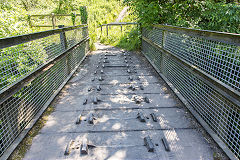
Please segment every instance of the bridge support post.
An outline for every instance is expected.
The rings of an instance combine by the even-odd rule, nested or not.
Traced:
[[[64,31],[60,33],[60,40],[63,50],[66,50],[67,48],[67,42],[65,32]],[[64,25],[60,25],[57,27],[61,28],[64,28]]]
[[[82,24],[87,24],[88,16],[87,11],[87,7],[85,6],[80,6],[80,9],[81,21]]]
[[[80,12],[81,20],[81,24],[87,24],[88,22],[88,18],[87,7],[85,6],[80,6]],[[83,29],[82,32],[83,37],[86,37],[88,34],[88,30],[87,29]]]
[[[66,36],[64,31],[63,30],[60,34],[60,39],[61,45],[64,51],[67,50],[67,43]],[[71,67],[69,61],[69,57],[67,54],[66,58],[67,72],[68,76],[69,75],[71,71]],[[64,27],[64,25],[60,25],[57,27],[62,28]]]
[[[55,28],[55,17],[53,12],[51,16],[52,22],[52,26],[54,30]]]

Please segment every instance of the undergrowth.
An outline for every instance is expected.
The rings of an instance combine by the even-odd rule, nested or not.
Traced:
[[[98,32],[99,35],[98,36],[100,40],[101,43],[106,44],[112,45],[121,48],[132,51],[132,50],[136,50],[140,49],[140,29],[138,25],[123,25],[122,28],[122,32],[120,26],[113,26],[109,27],[108,32],[108,37],[107,35],[106,28],[104,25],[102,32]],[[122,22],[136,22],[136,15],[132,14],[132,10],[128,10],[127,14],[125,16],[121,21]]]
[[[60,1],[52,0],[47,0],[43,2],[35,0],[12,0],[6,1],[0,0],[0,19],[1,28],[0,33],[0,38],[8,37],[13,36],[46,30],[53,29],[51,28],[30,27],[29,23],[28,14],[70,14],[74,13],[79,14],[80,12],[80,6],[87,6],[88,18],[88,25],[90,40],[90,49],[93,50],[95,49],[94,42],[100,41],[106,44],[116,45],[120,46],[124,46],[124,48],[129,48],[125,43],[130,40],[120,41],[124,39],[123,35],[128,35],[126,34],[132,30],[129,28],[125,29],[122,35],[119,28],[119,32],[114,33],[110,33],[110,37],[105,37],[105,38],[101,35],[100,26],[101,24],[105,24],[115,22],[119,14],[125,6],[123,4],[123,0],[58,0]],[[51,17],[31,17],[31,23],[35,25],[51,25]],[[59,25],[72,26],[72,17],[59,17],[56,21],[56,26]],[[122,21],[127,22],[134,22],[133,16],[127,14]],[[77,17],[75,21],[75,25],[79,25],[81,23],[80,17]]]

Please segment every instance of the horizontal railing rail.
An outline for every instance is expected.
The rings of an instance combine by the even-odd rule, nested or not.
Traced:
[[[114,23],[103,24],[99,27],[104,26],[108,26],[121,25],[136,25],[139,23],[135,22],[112,22]]]
[[[35,17],[47,16],[51,16],[49,17],[53,16],[53,14],[33,14],[28,16]],[[72,14],[54,14],[55,17],[56,16],[72,16]],[[81,14],[75,14],[75,16],[81,16]]]
[[[240,133],[240,56],[240,49],[239,45],[240,39],[240,34],[223,33],[211,31],[206,31],[163,25],[155,25],[147,29],[148,28],[143,28],[142,35],[142,52],[158,72],[174,91],[182,101],[199,121],[213,138],[232,160],[240,158],[240,143],[239,139]]]
[[[27,133],[61,89],[66,83],[86,56],[89,49],[88,44],[89,37],[88,34],[88,25],[81,25],[79,26],[67,27],[53,30],[0,39],[0,51],[1,57],[0,62],[0,72],[1,76],[0,83],[1,84],[0,99],[0,159],[7,159],[17,145]]]
[[[71,22],[74,22],[74,26],[76,22],[76,18],[79,17],[79,21],[81,18],[81,14],[75,14],[77,13],[69,14],[57,14],[51,13],[53,14],[36,14],[28,15],[29,26],[30,25],[32,27],[52,27],[54,30],[56,26],[59,26],[56,23],[57,17],[71,17],[75,19],[75,20]],[[43,25],[37,25],[33,24],[32,19],[32,17],[47,17],[51,19],[51,25],[41,24]],[[80,24],[80,20],[79,23],[77,24]]]
[[[101,29],[101,33],[102,35],[103,27],[104,26],[106,26],[106,31],[107,37],[109,34],[109,27],[114,26],[120,26],[121,28],[121,33],[123,30],[123,26],[126,25],[138,25],[138,23],[136,22],[114,22],[112,23],[104,24],[100,25]]]
[[[240,34],[224,32],[220,32],[207,30],[193,29],[183,27],[179,27],[168,25],[163,25],[157,24],[159,25],[154,25],[154,27],[159,28],[170,31],[173,31],[181,33],[192,36],[196,36],[197,37],[211,40],[219,42],[221,42],[234,45],[240,46]]]
[[[0,49],[1,49],[13,46],[24,43],[35,40],[59,33],[68,31],[76,29],[80,27],[87,27],[87,24],[83,24],[83,25],[74,26],[61,28],[52,30],[45,31],[33,33],[22,35],[10,37],[2,38],[0,38]]]
[[[87,25],[85,24],[83,25],[76,26],[70,27],[66,27],[52,30],[40,32],[23,35],[11,37],[3,38],[0,39],[0,49],[8,48],[10,47],[19,45],[36,40],[54,35],[63,33],[69,31],[77,29],[86,29],[87,27]],[[25,77],[24,76],[20,76],[20,77],[14,79],[14,81],[12,81],[4,85],[2,84],[6,81],[0,81],[0,95],[2,98],[2,94],[3,96],[4,92],[8,92],[7,90],[13,86],[21,82],[21,79]],[[8,58],[5,58],[7,59],[0,61],[3,63],[7,63]],[[0,66],[0,69],[5,68],[5,66]],[[0,52],[1,53],[3,54],[4,51]],[[5,52],[7,52],[6,50]],[[28,71],[27,73],[29,73]],[[4,76],[3,74],[2,76]],[[20,47],[21,49],[21,46]],[[23,49],[23,46],[22,47]],[[33,70],[32,71],[33,73]]]

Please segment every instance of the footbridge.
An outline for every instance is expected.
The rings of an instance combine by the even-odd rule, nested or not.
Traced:
[[[238,160],[240,157],[240,38],[238,34],[223,33],[183,28],[165,25],[156,25],[146,28],[141,28],[142,40],[141,51],[132,52],[98,43],[96,45],[97,50],[90,52],[89,47],[88,25],[81,25],[0,39],[0,52],[1,56],[0,69],[0,159],[7,159],[50,105],[54,106],[54,111],[50,114],[44,126],[34,138],[31,146],[23,158],[27,160],[37,159],[41,160],[50,159],[148,159],[208,160],[216,159],[216,153],[221,152],[228,158]]]

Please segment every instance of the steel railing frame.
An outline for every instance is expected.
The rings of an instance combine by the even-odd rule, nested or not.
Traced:
[[[234,104],[240,108],[240,92],[237,90],[217,79],[211,75],[205,72],[198,67],[193,65],[177,55],[165,49],[166,33],[169,32],[179,33],[188,36],[202,38],[207,40],[219,42],[227,44],[234,45],[240,47],[240,34],[225,33],[212,31],[201,30],[185,28],[166,25],[155,25],[149,28],[149,30],[160,29],[162,35],[159,43],[154,42],[154,41],[147,37],[147,35],[142,34],[142,44],[146,43],[155,48],[156,48],[158,53],[154,52],[154,55],[159,54],[163,55],[177,62],[183,69],[187,70],[197,78],[202,80],[206,84],[212,87],[219,93]],[[188,100],[181,93],[178,89],[178,87],[168,80],[166,73],[162,73],[164,72],[162,68],[164,68],[163,63],[164,59],[162,56],[160,59],[160,67],[154,61],[157,59],[153,59],[145,52],[151,52],[150,50],[144,51],[143,52],[144,48],[141,49],[143,54],[159,74],[166,82],[169,86],[176,94],[178,97],[186,106],[195,117],[211,136],[224,151],[228,155],[230,159],[238,159],[236,154],[233,153],[229,147],[209,125],[194,108]],[[157,32],[151,36],[156,37]]]
[[[87,25],[85,24],[83,25],[75,26],[71,27],[67,27],[51,30],[39,32],[23,35],[11,37],[3,38],[0,39],[0,49],[6,48],[21,44],[39,39],[47,37],[52,35],[64,33],[67,31],[69,31],[80,28],[87,28]],[[0,103],[1,105],[5,98],[6,97],[13,95],[16,91],[14,91],[15,89],[25,85],[22,83],[26,81],[30,81],[31,78],[35,76],[36,73],[41,72],[45,68],[55,61],[55,59],[58,59],[58,57],[61,57],[68,51],[72,49],[67,49],[69,50],[64,51],[64,53],[50,60],[46,63],[40,66],[26,76],[20,79],[14,83],[8,86],[1,90],[0,89],[0,94],[1,100],[0,98]],[[8,91],[11,90],[11,92]]]
[[[57,25],[55,24],[56,22],[56,17],[70,17],[74,16],[76,17],[74,18],[79,17],[82,15],[80,14],[75,14],[77,13],[71,14],[57,14],[51,13],[53,14],[41,14],[43,15],[39,14],[29,15],[28,16],[29,25],[32,27],[52,27],[54,30]],[[47,17],[51,18],[51,21],[52,25],[36,25],[32,24],[31,18],[33,17]]]
[[[83,45],[87,47],[84,50],[85,53],[80,53],[82,58],[80,60],[76,65],[73,65],[74,68],[71,68],[70,64],[69,65],[70,68],[67,68],[69,71],[66,77],[63,82],[53,93],[49,99],[43,105],[30,121],[27,125],[15,138],[11,143],[5,150],[1,150],[2,156],[1,154],[0,159],[8,159],[8,158],[18,145],[41,116],[42,114],[56,96],[61,90],[71,77],[87,55],[89,50],[88,45],[89,39],[87,27],[88,27],[85,23],[84,25],[69,27],[65,27],[57,29],[30,34],[12,37],[4,38],[0,39],[0,49],[10,47],[32,41],[47,37],[52,35],[59,34],[60,36],[61,45],[65,48],[63,52],[53,58],[48,60],[47,62],[36,68],[31,72],[14,83],[8,86],[1,91],[0,96],[1,97],[0,101],[0,105],[1,105],[20,90],[25,87],[40,76],[45,73],[51,70],[58,62],[62,61],[66,61],[67,67],[69,63],[76,63],[70,61],[68,54],[74,54],[71,52],[78,52],[74,50]],[[66,31],[73,31],[75,30],[79,30],[79,32],[83,32],[83,38],[75,44],[71,46],[67,47],[67,43],[65,35]]]

